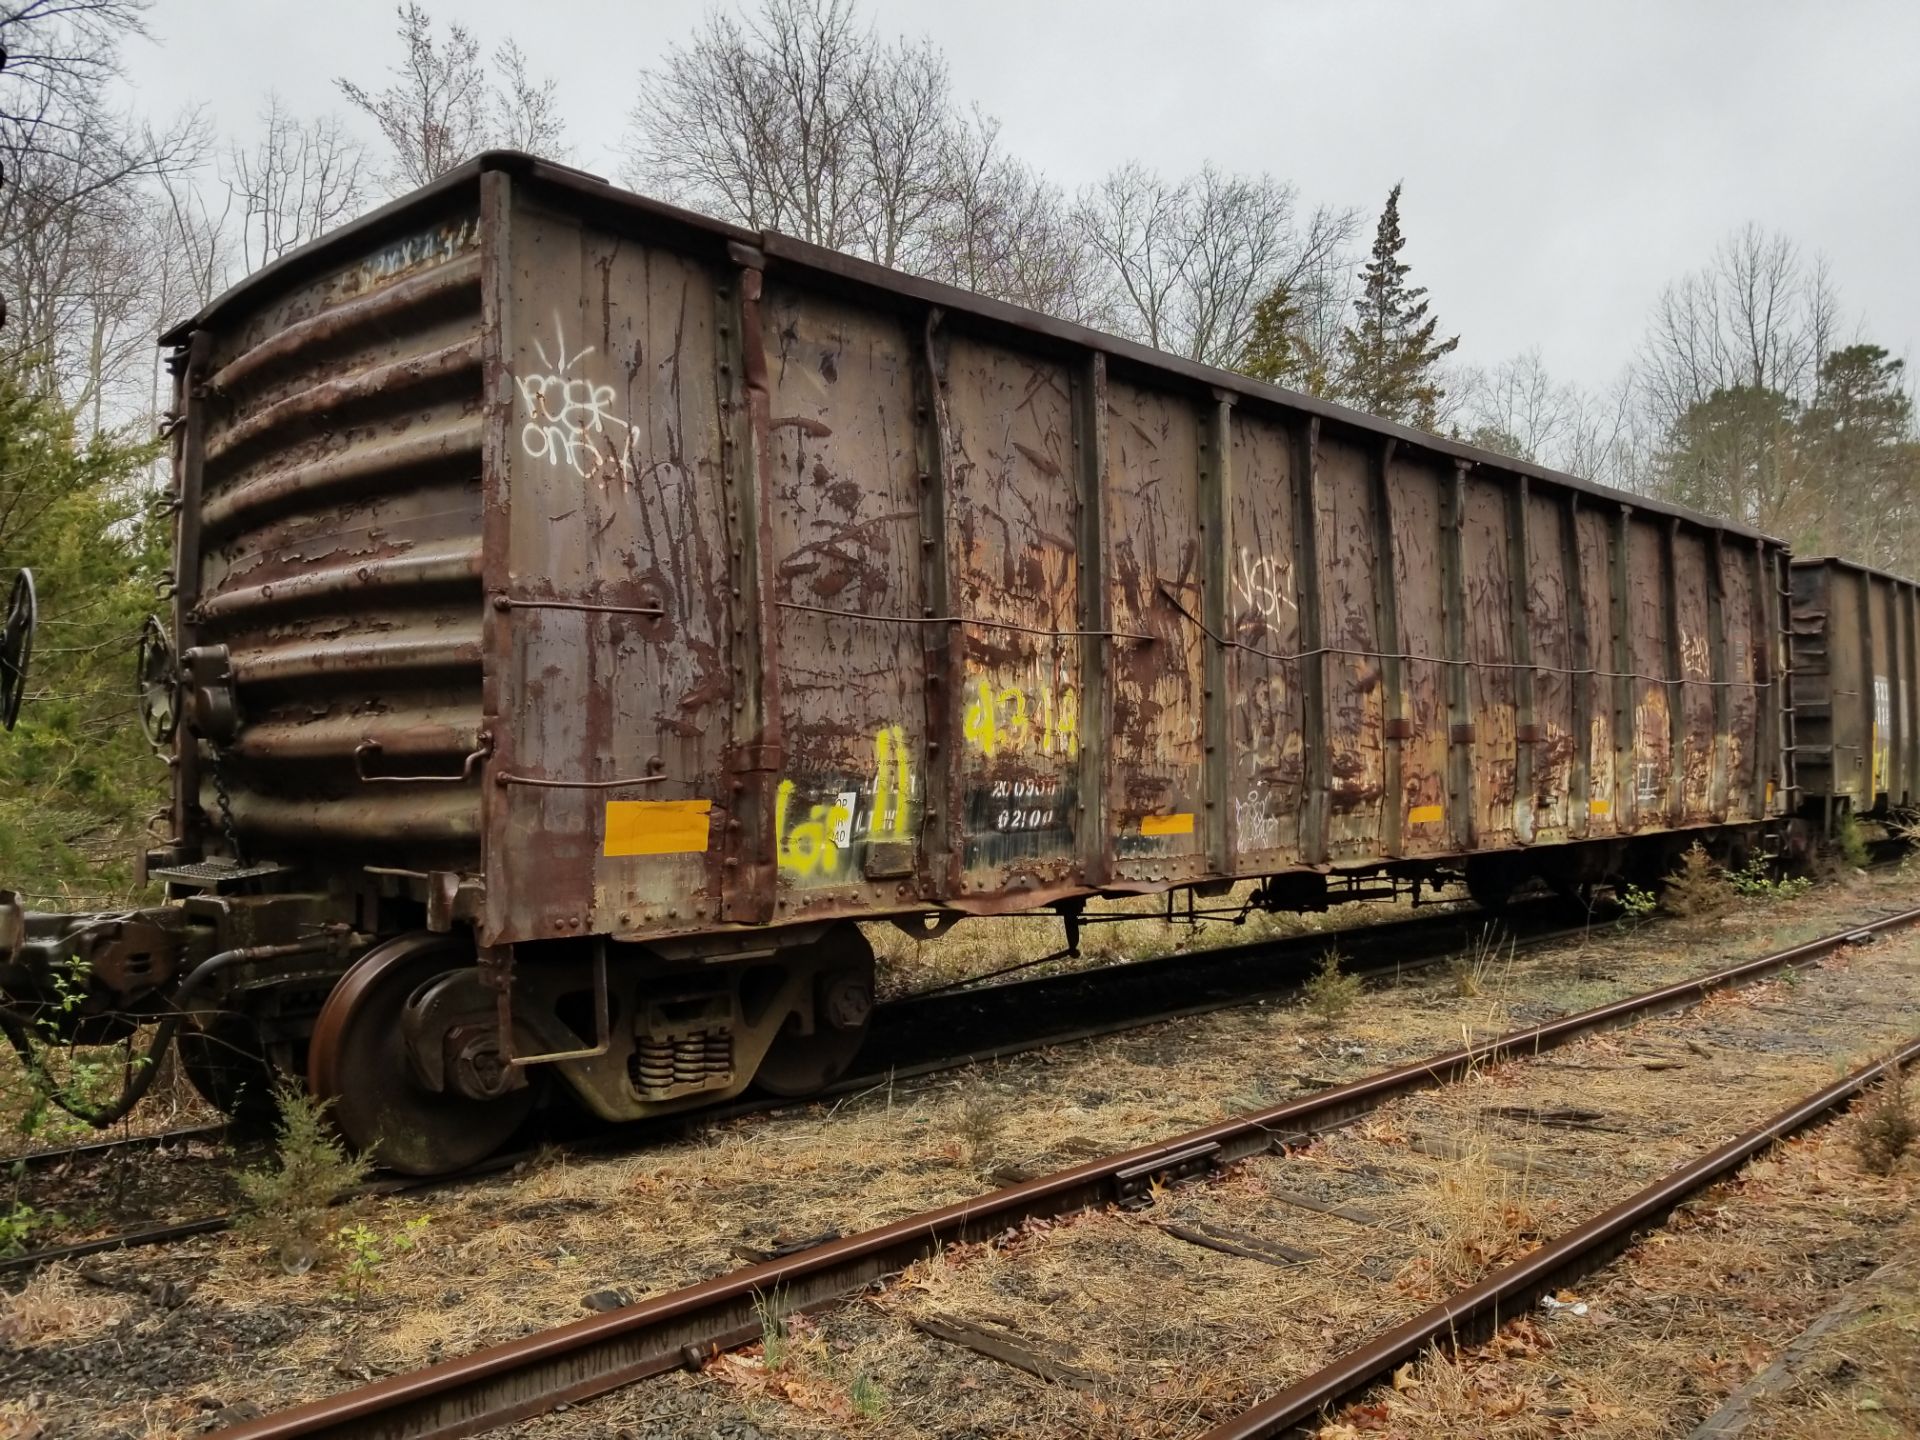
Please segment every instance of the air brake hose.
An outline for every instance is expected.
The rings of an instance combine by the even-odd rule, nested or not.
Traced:
[[[221,972],[241,963],[319,953],[336,945],[340,936],[332,935],[294,942],[237,948],[217,953],[198,963],[181,983],[173,998],[173,1009],[162,1018],[144,1054],[128,1064],[133,1073],[116,1102],[96,1109],[61,1097],[34,1051],[30,1023],[12,1008],[0,1008],[0,1029],[50,1100],[67,1113],[97,1129],[107,1128],[126,1116],[149,1091],[158,1073],[158,1060],[172,1042],[185,1015],[186,1002]]]

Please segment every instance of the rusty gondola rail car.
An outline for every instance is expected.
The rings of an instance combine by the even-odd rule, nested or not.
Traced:
[[[202,988],[188,1071],[227,1106],[289,1072],[334,1101],[340,1128],[401,1169],[455,1169],[501,1141],[554,1082],[610,1121],[711,1104],[747,1086],[806,1092],[849,1064],[870,1016],[873,954],[852,921],[890,918],[933,934],[960,917],[1059,908],[1072,930],[1083,900],[1258,881],[1265,906],[1317,909],[1357,875],[1400,886],[1462,876],[1487,901],[1536,875],[1567,888],[1623,872],[1656,877],[1693,836],[1733,853],[1779,843],[1796,805],[1786,689],[1787,552],[1766,535],[1445,440],[795,241],[691,216],[535,158],[496,152],[273,264],[173,330],[176,605],[142,654],[147,716],[174,766],[173,836],[147,860],[174,903],[127,919],[12,917],[8,993],[31,1000],[58,964],[85,959],[102,1010],[154,1005],[212,952],[330,934],[303,956],[232,966]]]
[[[1840,557],[1805,557],[1792,560],[1790,645],[1795,687],[1796,767],[1811,812],[1829,830],[1842,815],[1885,821],[1909,815],[1920,802],[1920,584]]]

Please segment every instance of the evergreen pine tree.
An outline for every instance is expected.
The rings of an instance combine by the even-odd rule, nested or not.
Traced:
[[[1386,201],[1368,264],[1362,274],[1365,288],[1356,302],[1355,324],[1342,335],[1339,393],[1344,400],[1377,416],[1431,430],[1437,425],[1438,403],[1445,393],[1439,384],[1438,361],[1458,347],[1458,336],[1437,341],[1438,317],[1430,317],[1425,287],[1409,287],[1405,282],[1410,266],[1399,258],[1404,242],[1399,219],[1400,184],[1396,183]]]

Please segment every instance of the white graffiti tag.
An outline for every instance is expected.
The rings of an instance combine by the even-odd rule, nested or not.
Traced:
[[[1270,622],[1277,620],[1283,608],[1293,609],[1291,567],[1285,560],[1268,556],[1256,556],[1246,547],[1241,547],[1233,576],[1233,589],[1242,603],[1252,608],[1262,619]]]
[[[1243,850],[1262,850],[1274,848],[1279,842],[1280,817],[1271,813],[1272,795],[1265,785],[1255,785],[1243,799],[1237,797],[1233,799],[1238,847]]]
[[[534,345],[543,371],[518,377],[515,383],[529,415],[521,432],[523,451],[534,460],[569,468],[583,479],[622,465],[624,444],[609,427],[628,431],[627,422],[610,412],[616,396],[614,386],[597,383],[576,371],[595,347],[568,354],[559,317],[555,316],[553,354],[536,338]]]

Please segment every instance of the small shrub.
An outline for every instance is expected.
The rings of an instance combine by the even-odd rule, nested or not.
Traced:
[[[341,1227],[335,1234],[335,1246],[346,1260],[341,1287],[357,1301],[379,1288],[377,1274],[391,1259],[415,1249],[419,1238],[430,1222],[430,1217],[422,1215],[409,1220],[398,1230],[383,1234],[369,1225],[357,1223]]]
[[[10,1256],[26,1249],[28,1240],[34,1231],[54,1222],[57,1217],[47,1216],[29,1204],[16,1200],[11,1205],[0,1209],[0,1257]]]
[[[237,1179],[249,1211],[240,1224],[243,1233],[265,1245],[288,1274],[302,1274],[317,1262],[333,1231],[328,1212],[336,1198],[363,1183],[372,1166],[366,1160],[351,1154],[326,1125],[326,1103],[316,1101],[289,1081],[276,1087],[275,1100],[279,1115],[277,1164],[242,1173]]]
[[[1855,817],[1849,812],[1841,815],[1834,828],[1833,841],[1842,860],[1847,866],[1857,870],[1866,868],[1870,862],[1870,855],[1864,831]]]
[[[960,1137],[966,1147],[969,1164],[977,1171],[986,1171],[997,1157],[998,1145],[1004,1123],[1004,1114],[990,1095],[978,1094],[969,1099],[963,1108],[960,1119]]]
[[[1862,1110],[1853,1138],[1854,1147],[1864,1167],[1876,1174],[1888,1176],[1920,1136],[1920,1121],[1916,1121],[1907,1093],[1905,1073],[1894,1065],[1870,1103]]]
[[[1317,969],[1305,985],[1305,999],[1307,1007],[1323,1025],[1329,1025],[1348,1012],[1364,993],[1364,983],[1360,977],[1344,973],[1341,968],[1343,957],[1337,947],[1330,947],[1322,956]]]
[[[1694,841],[1682,855],[1680,863],[1668,877],[1660,899],[1669,914],[1681,919],[1709,919],[1724,913],[1730,905],[1733,893],[1722,871],[1699,841]]]

